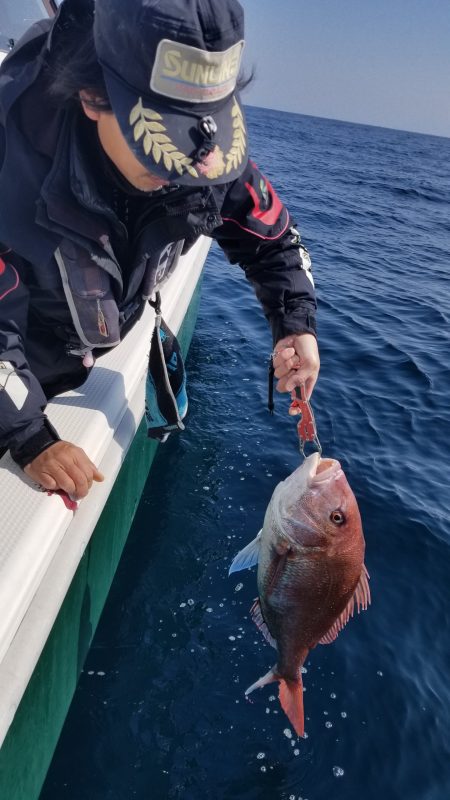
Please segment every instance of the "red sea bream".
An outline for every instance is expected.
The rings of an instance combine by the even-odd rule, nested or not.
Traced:
[[[258,564],[258,582],[259,598],[251,609],[252,618],[267,640],[278,650],[277,662],[267,674],[247,689],[246,694],[273,681],[279,681],[279,698],[283,708],[298,735],[302,736],[304,731],[303,692],[301,669],[310,649],[317,645],[332,643],[356,610],[366,609],[370,601],[368,574],[364,564],[365,544],[358,505],[339,462],[332,459],[325,459],[314,453],[293,473],[276,487],[266,512],[263,528],[256,538],[235,557],[229,573]]]

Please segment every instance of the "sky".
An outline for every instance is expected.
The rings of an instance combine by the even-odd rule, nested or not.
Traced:
[[[256,79],[243,96],[244,103],[311,115],[450,137],[450,0],[277,0],[241,0],[246,16],[246,41],[244,67],[255,67]]]

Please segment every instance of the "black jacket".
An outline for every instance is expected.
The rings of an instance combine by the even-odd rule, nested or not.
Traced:
[[[316,307],[309,259],[286,209],[267,180],[250,161],[238,181],[213,187],[173,188],[152,194],[145,202],[130,238],[92,169],[84,142],[85,126],[78,109],[56,109],[48,94],[46,63],[48,57],[50,20],[33,25],[0,68],[0,240],[2,244],[0,266],[0,447],[9,447],[15,460],[23,466],[58,438],[43,413],[47,400],[56,393],[81,384],[89,373],[82,360],[89,350],[97,356],[120,341],[142,313],[146,300],[167,274],[182,246],[184,253],[202,233],[216,239],[232,263],[239,263],[253,286],[271,326],[274,342],[291,333],[315,332],[314,316]]]

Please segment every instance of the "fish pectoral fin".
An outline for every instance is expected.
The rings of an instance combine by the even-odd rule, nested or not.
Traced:
[[[256,689],[262,689],[265,685],[281,679],[278,676],[275,671],[276,668],[274,667],[264,676],[259,679],[253,684],[244,692],[246,697]]]
[[[257,565],[259,557],[261,535],[262,529],[253,540],[235,556],[229,569],[229,575],[240,570],[247,569]]]
[[[255,624],[259,629],[268,643],[277,649],[277,643],[275,639],[270,632],[262,614],[261,604],[259,599],[257,599],[250,610],[250,612],[252,619]]]
[[[347,605],[343,611],[335,621],[327,633],[320,639],[318,643],[323,644],[328,644],[333,642],[337,637],[339,633],[345,626],[349,620],[354,614],[356,604],[357,614],[362,610],[366,610],[371,601],[370,589],[368,583],[369,575],[364,564],[363,565],[359,580],[355,590]]]

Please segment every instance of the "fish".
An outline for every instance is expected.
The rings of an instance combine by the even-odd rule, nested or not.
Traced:
[[[371,601],[368,573],[364,563],[365,543],[358,504],[339,461],[313,453],[291,474],[275,488],[266,512],[262,529],[254,540],[238,553],[230,567],[229,574],[258,565],[257,581],[259,597],[251,607],[251,617],[266,639],[278,652],[276,664],[262,677],[246,690],[246,695],[275,681],[279,681],[279,700],[297,735],[304,736],[304,720],[302,668],[310,650],[318,644],[331,644],[356,611],[366,610]]]

